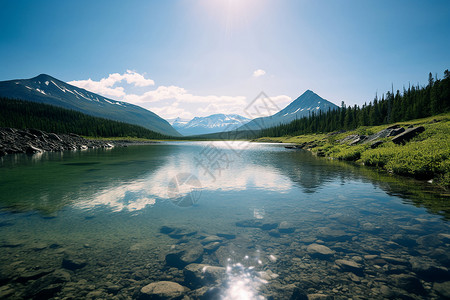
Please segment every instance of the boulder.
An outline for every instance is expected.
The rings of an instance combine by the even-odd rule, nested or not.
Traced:
[[[158,299],[156,300],[163,299],[182,299],[184,295],[188,290],[187,288],[177,283],[168,281],[157,281],[159,282],[154,282],[147,285],[141,288],[140,293],[137,299],[145,300],[150,299],[148,300]]]
[[[395,286],[404,290],[408,292],[411,292],[416,294],[423,295],[425,292],[424,288],[420,280],[414,276],[412,275],[404,274],[400,274],[398,275],[392,275],[392,280]]]
[[[47,136],[51,139],[59,142],[62,142],[62,140],[57,134],[53,133],[49,133]]]
[[[85,267],[87,265],[87,261],[83,259],[77,258],[71,255],[67,255],[67,253],[63,258],[62,263],[62,267],[69,270],[74,271],[81,268]]]
[[[363,269],[362,265],[359,264],[354,261],[350,260],[339,259],[335,261],[336,265],[339,266],[340,270],[344,272],[352,272],[356,274],[357,275],[361,275],[363,271]]]
[[[450,281],[445,281],[447,282],[438,283],[434,283],[433,285],[433,289],[440,295],[444,298],[446,299],[450,299]]]
[[[196,231],[189,228],[184,228],[184,227],[182,228],[176,228],[168,234],[171,238],[178,239],[179,239],[192,236],[198,233]]]
[[[43,150],[34,146],[30,144],[30,145],[27,146],[25,152],[28,154],[42,153],[43,151]]]
[[[20,274],[16,281],[19,282],[23,283],[28,281],[31,280],[35,280],[54,271],[53,269],[37,269],[39,270],[27,271],[26,271]]]
[[[370,148],[373,149],[377,148],[379,146],[385,142],[382,141],[375,141],[370,144]]]
[[[317,229],[317,236],[319,236],[322,240],[327,241],[347,241],[351,239],[352,235],[342,230],[334,229],[332,229],[328,227],[320,227],[318,228]]]
[[[437,265],[430,261],[424,261],[419,258],[412,258],[410,261],[412,269],[420,278],[426,281],[446,281],[450,280],[450,271],[446,268],[442,266]]]
[[[318,245],[320,244],[313,243],[307,247],[307,251],[311,257],[322,259],[328,259],[334,256],[335,252],[329,248],[323,245]]]
[[[356,140],[360,138],[360,136],[356,134],[352,134],[352,135],[347,136],[344,138],[338,141],[339,142],[342,144],[347,143],[349,143]]]
[[[228,239],[235,239],[236,237],[236,235],[235,234],[223,233],[217,233],[216,235],[223,238]]]
[[[53,272],[38,279],[27,285],[22,295],[24,298],[31,299],[29,298],[38,299],[48,299],[53,297],[57,293],[61,290],[63,284],[71,280],[71,276],[66,270],[58,269]]]
[[[394,137],[392,140],[395,144],[402,144],[408,141],[417,135],[425,131],[425,128],[422,126],[418,126],[420,127],[415,127],[406,129],[404,132]]]
[[[357,138],[349,142],[348,145],[353,146],[351,145],[356,145],[363,142],[367,139],[367,137],[363,135],[362,135]]]
[[[182,269],[189,264],[194,263],[200,263],[203,257],[204,250],[203,246],[199,243],[192,242],[194,243],[189,243],[182,246],[179,246],[166,255],[165,260],[167,265],[178,268],[178,269]]]
[[[402,133],[406,130],[402,127],[398,128],[396,128],[392,130],[388,136],[388,137],[397,136],[397,135]]]
[[[284,221],[280,223],[278,227],[278,231],[281,233],[285,233],[287,234],[289,233],[293,233],[295,231],[295,227],[291,224],[285,221]]]
[[[332,300],[335,298],[332,296],[326,295],[324,294],[316,293],[314,294],[308,294],[307,297],[308,300]]]
[[[218,242],[222,242],[223,240],[224,239],[220,237],[215,235],[211,235],[209,236],[208,236],[202,240],[201,239],[201,244],[206,245],[210,243]]]
[[[226,269],[223,267],[212,266],[204,264],[197,264],[193,263],[195,264],[190,264],[185,267],[183,271],[185,283],[187,287],[194,288],[199,288],[203,286],[206,286],[220,284],[222,280],[226,274]]]

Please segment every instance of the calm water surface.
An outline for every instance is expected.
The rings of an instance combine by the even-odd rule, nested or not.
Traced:
[[[184,287],[182,295],[194,299],[298,299],[330,296],[337,299],[430,298],[440,299],[449,296],[450,238],[448,195],[436,193],[430,185],[407,179],[398,179],[361,167],[315,158],[309,152],[288,150],[278,144],[265,144],[218,142],[183,142],[72,152],[8,156],[1,158],[0,182],[0,298],[18,299],[29,298],[75,299],[80,298],[111,299],[145,298],[141,288],[157,281],[174,281]]]

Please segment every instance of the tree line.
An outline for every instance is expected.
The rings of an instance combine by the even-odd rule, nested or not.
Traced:
[[[20,129],[34,128],[40,130],[62,134],[74,133],[80,135],[91,137],[131,137],[151,139],[165,139],[169,137],[140,126],[87,115],[77,111],[58,107],[46,104],[7,98],[0,98],[0,127],[10,127]]]
[[[433,78],[432,73],[429,74],[428,83],[426,86],[409,86],[408,89],[403,88],[403,92],[390,90],[379,99],[376,95],[374,100],[361,106],[347,106],[342,102],[341,107],[337,109],[326,111],[312,112],[309,116],[294,120],[293,122],[261,130],[260,136],[274,136],[297,135],[313,133],[323,133],[341,130],[349,130],[354,129],[360,126],[373,126],[393,123],[431,116],[450,111],[450,74],[449,70],[444,70],[444,79]]]

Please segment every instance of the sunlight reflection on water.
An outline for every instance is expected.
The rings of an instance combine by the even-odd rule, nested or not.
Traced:
[[[260,295],[258,291],[261,285],[267,284],[267,281],[259,277],[259,273],[255,271],[255,266],[246,267],[240,263],[236,263],[230,265],[226,267],[227,281],[226,288],[222,297],[223,300],[235,300],[239,299],[243,300],[266,299]]]

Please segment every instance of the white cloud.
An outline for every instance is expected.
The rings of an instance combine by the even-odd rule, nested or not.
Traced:
[[[217,113],[234,114],[246,115],[244,110],[252,99],[248,99],[244,96],[208,95],[196,95],[183,88],[174,85],[153,87],[150,90],[150,86],[154,86],[154,81],[150,79],[146,79],[143,75],[133,71],[128,70],[123,74],[115,73],[111,74],[107,77],[97,81],[91,79],[74,81],[68,82],[71,84],[113,99],[139,105],[144,107],[154,112],[164,118],[174,118],[179,117],[187,119],[191,119],[196,116],[206,116]],[[280,95],[270,98],[276,103],[278,107],[282,108],[291,102],[291,98],[284,95]],[[258,70],[253,73],[259,76],[266,74],[264,70]],[[137,91],[134,87],[140,87]],[[135,93],[139,91],[142,93]]]
[[[253,73],[253,77],[258,77],[262,76],[266,74],[266,71],[261,69],[257,69],[259,70],[255,70]]]
[[[125,96],[124,88],[119,86],[113,87],[124,80],[129,84],[131,84],[137,87],[153,86],[155,84],[153,80],[147,79],[142,75],[134,71],[128,70],[123,74],[116,73],[110,74],[107,78],[103,78],[99,81],[95,81],[89,78],[88,80],[78,80],[67,82],[70,84],[90,91],[96,93],[106,96],[119,98]]]

